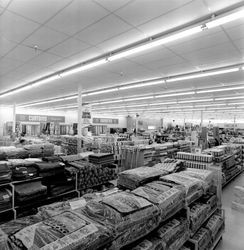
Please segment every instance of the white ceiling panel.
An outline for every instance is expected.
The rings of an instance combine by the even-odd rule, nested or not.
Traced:
[[[152,1],[144,0],[136,0],[134,1],[117,11],[116,14],[123,18],[123,19],[136,26],[137,26],[164,14],[175,9],[176,9],[190,1],[191,0],[180,0],[182,1],[174,0],[169,1],[155,0],[150,0]]]
[[[111,14],[100,21],[92,25],[80,32],[74,37],[76,37],[81,40],[91,44],[96,45],[103,42],[104,41],[116,36],[121,33],[127,31],[132,28],[132,27],[120,19],[115,16],[115,15]]]
[[[225,29],[227,33],[233,41],[234,40],[244,38],[244,24],[236,26],[235,26],[231,28],[227,29]]]
[[[134,43],[144,39],[146,38],[144,34],[136,29],[132,29],[130,30],[125,32],[103,42],[98,45],[99,48],[103,49],[105,53],[108,52],[116,50]]]
[[[2,56],[9,52],[9,51],[15,47],[16,47],[16,43],[10,41],[1,36],[0,37],[0,56]]]
[[[35,23],[20,16],[14,14],[7,11],[5,11],[0,17],[0,35],[11,41],[16,42],[20,42],[23,40],[35,30],[38,26],[39,25]]]
[[[244,83],[244,72],[242,69],[242,71],[231,73],[219,75],[213,76],[211,78],[216,80],[217,81],[224,83],[230,83],[232,82],[239,83],[237,82]]]
[[[94,2],[98,3],[98,4],[103,6],[105,8],[110,11],[114,11],[122,7],[130,2],[134,1],[132,0],[121,0],[117,1],[111,0],[94,0]]]
[[[51,27],[57,30],[65,33],[70,35],[74,35],[74,34],[95,22],[109,14],[109,12],[95,3],[90,0],[74,0],[71,4],[58,14],[52,19],[47,23],[47,26]]]
[[[206,4],[211,12],[215,12],[228,7],[232,5],[233,5],[243,2],[242,0],[220,0],[222,1],[216,0],[204,0]]]
[[[11,1],[12,0],[0,0],[0,5],[2,8],[6,8]]]
[[[70,38],[61,43],[49,50],[49,52],[56,54],[63,57],[67,57],[80,52],[90,47],[91,46],[79,40],[72,38]]]
[[[61,0],[63,1],[58,0],[54,0],[48,1],[48,5],[45,1],[41,0],[20,0],[22,1],[17,0],[13,0],[9,6],[8,9],[20,15],[24,16],[40,23],[42,23],[46,21],[60,10],[66,6],[67,4],[73,2],[70,0]]]
[[[3,75],[13,70],[22,64],[22,62],[14,59],[9,59],[11,58],[3,57],[5,58],[0,59],[0,75]]]
[[[4,10],[4,8],[0,7],[0,16]]]
[[[155,34],[163,32],[185,24],[192,21],[197,19],[201,16],[205,16],[205,15],[209,14],[209,12],[207,8],[203,3],[201,0],[194,0],[196,1],[191,1],[187,4],[177,9],[157,18],[147,22],[147,23],[138,26],[139,29],[149,36],[155,35]],[[149,4],[152,1],[148,1]],[[172,1],[166,1],[170,3]],[[180,3],[182,1],[176,1]],[[163,2],[165,1],[160,1]]]
[[[182,74],[190,72],[196,71],[196,68],[190,64],[183,62],[185,63],[181,63],[168,66],[163,67],[163,69],[157,71],[164,75],[167,76],[177,74]]]
[[[198,37],[194,39],[188,39],[188,41],[183,42],[179,41],[166,45],[167,47],[180,54],[197,51],[201,49],[209,48],[209,47],[224,43],[229,42],[229,39],[223,31],[213,34],[209,35],[208,34],[207,32],[205,36]]]
[[[185,54],[182,54],[183,57],[190,61],[194,63],[203,63],[207,61],[219,61],[223,60],[227,58],[237,57],[240,55],[239,54],[235,47],[229,42],[225,43],[223,43],[216,46],[213,46],[209,48],[203,49],[189,53]]]
[[[35,32],[28,38],[24,41],[24,44],[33,47],[37,45],[39,49],[43,50],[47,50],[52,47],[59,43],[63,42],[64,40],[68,38],[68,36],[64,34],[53,30],[46,27],[42,27]]]
[[[244,38],[236,40],[233,41],[233,42],[242,52],[242,57],[244,52],[244,50],[243,52],[244,48]]]
[[[37,50],[36,52],[34,48],[31,48],[26,46],[18,45],[17,47],[12,50],[12,51],[7,54],[7,57],[21,61],[25,62],[30,60],[32,58],[40,54],[41,52]]]

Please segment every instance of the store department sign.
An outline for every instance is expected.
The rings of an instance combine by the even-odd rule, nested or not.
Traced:
[[[93,118],[93,123],[100,124],[117,124],[119,123],[119,119],[104,118]]]
[[[65,121],[65,117],[63,116],[51,116],[35,115],[18,114],[16,114],[16,121],[19,122],[47,122],[64,123]]]
[[[89,105],[84,105],[82,108],[82,123],[85,124],[91,124],[91,105],[87,104]]]

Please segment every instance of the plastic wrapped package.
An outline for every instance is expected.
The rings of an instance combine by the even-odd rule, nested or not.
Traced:
[[[197,232],[193,237],[192,240],[197,242],[198,244],[198,249],[200,250],[204,250],[208,249],[209,244],[211,243],[211,239],[210,232],[208,229],[204,228],[200,228]]]
[[[188,176],[190,177],[184,175],[180,173],[176,173],[172,174],[160,177],[160,180],[167,183],[172,183],[180,185],[184,187],[185,188],[186,200],[188,204],[190,204],[195,200],[200,197],[203,193],[203,188],[204,182],[200,180],[193,177]]]
[[[189,238],[190,233],[189,232],[189,224],[186,218],[182,217],[179,218],[171,220],[157,230],[157,236],[164,242],[166,246],[165,250],[176,250],[180,249],[183,245]]]
[[[82,214],[78,212],[71,211],[67,211],[58,215],[43,221],[26,227],[14,233],[10,238],[13,245],[19,246],[22,249],[36,249],[49,250],[53,249],[62,250],[66,249],[75,250],[94,250],[100,248],[106,244],[110,241],[112,235],[111,231],[98,223],[94,222],[87,218]]]
[[[132,190],[142,185],[155,180],[158,180],[160,176],[166,175],[168,172],[160,168],[148,167],[141,167],[133,169],[124,171],[118,174],[118,186],[123,186],[121,187],[127,188]]]
[[[141,242],[136,246],[131,249],[132,250],[166,250],[166,246],[164,242],[160,239],[157,237],[151,237],[150,239],[146,239]]]
[[[168,218],[175,213],[181,208],[183,208],[185,195],[183,190],[169,186],[166,185],[159,181],[154,181],[136,189],[131,192],[135,194],[142,197],[146,199],[157,206],[160,210],[161,214],[161,221],[162,221]]]
[[[190,208],[190,229],[192,233],[195,233],[202,224],[209,214],[211,209],[209,205],[205,204],[197,203]]]
[[[11,181],[12,173],[8,164],[6,161],[0,161],[0,184],[7,183]]]
[[[211,238],[213,242],[215,241],[218,235],[218,234],[223,227],[224,223],[224,218],[223,220],[222,216],[217,213],[215,213],[209,220],[206,225],[205,227],[210,231]]]
[[[84,209],[82,209],[85,215],[98,222],[112,229],[114,233],[115,238],[110,248],[111,249],[119,249],[124,246],[129,244],[146,235],[158,226],[160,221],[160,213],[157,207],[145,199],[128,192],[119,192],[106,197],[100,201],[92,201],[88,202]]]

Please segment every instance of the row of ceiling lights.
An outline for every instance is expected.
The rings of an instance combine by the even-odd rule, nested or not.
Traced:
[[[196,34],[205,30],[213,28],[218,26],[238,19],[244,17],[244,9],[242,8],[228,13],[224,15],[218,16],[211,20],[207,21],[203,24],[193,26],[185,30],[174,33],[173,34],[161,37],[150,38],[149,41],[132,47],[128,49],[113,53],[100,59],[96,60],[86,63],[82,63],[77,66],[71,67],[56,73],[25,84],[13,89],[0,93],[0,97],[2,97],[17,93],[46,83],[51,81],[56,80],[69,75],[99,66],[112,61],[126,57],[144,51],[166,44],[170,42]],[[189,79],[189,76],[183,77],[166,80],[169,82]],[[192,78],[199,77],[204,77],[208,75],[208,72],[199,72]],[[122,86],[122,88],[127,88],[131,86]],[[216,73],[212,72],[212,76]],[[238,69],[232,69],[237,71]],[[112,91],[110,88],[110,92]]]
[[[236,72],[240,70],[244,70],[244,66],[238,66],[234,67],[231,66],[220,69],[208,70],[207,72],[195,73],[180,76],[172,77],[166,79],[150,80],[144,81],[140,83],[125,84],[118,87],[109,88],[96,91],[82,93],[82,97],[84,97],[118,91],[122,90],[135,88],[142,87],[147,87],[153,85],[159,84],[166,83],[170,81],[172,82],[190,79],[194,79],[196,78],[209,76],[229,73]],[[207,89],[197,90],[184,92],[174,93],[170,92],[160,95],[155,95],[149,98],[154,98],[171,97],[183,95],[189,95],[207,93],[211,93],[223,91],[239,90],[244,89],[244,86],[230,86],[232,87],[227,87]],[[39,105],[74,99],[75,99],[79,96],[76,94],[74,95],[58,98],[31,103],[23,104],[19,107],[26,107]],[[108,102],[111,103],[112,100]]]

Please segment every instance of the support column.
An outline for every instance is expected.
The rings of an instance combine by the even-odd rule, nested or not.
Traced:
[[[78,90],[78,100],[77,98],[78,104],[78,137],[77,152],[80,153],[82,152],[82,138],[81,140],[82,134],[82,85],[79,85]]]
[[[203,125],[203,110],[201,110],[201,121],[200,126],[202,129]]]
[[[16,104],[14,104],[13,107],[13,133],[16,133]]]

